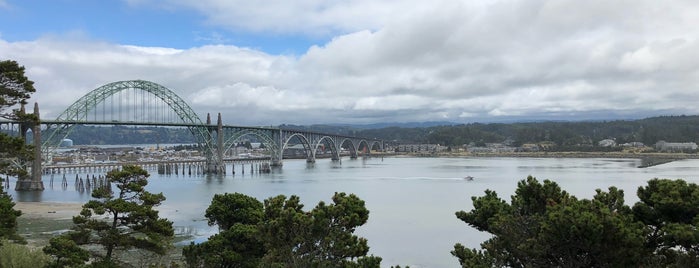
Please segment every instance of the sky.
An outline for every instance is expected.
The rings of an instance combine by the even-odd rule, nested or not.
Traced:
[[[203,119],[208,114],[222,113],[224,123],[238,125],[319,124],[353,124],[442,121],[458,123],[545,120],[598,120],[633,119],[664,115],[699,115],[699,1],[691,0],[430,0],[269,0],[265,1],[233,0],[0,0],[0,60],[12,59],[24,65],[37,90],[29,101],[39,103],[42,118],[54,118],[79,98],[102,85],[117,81],[141,79],[164,85],[186,101]]]

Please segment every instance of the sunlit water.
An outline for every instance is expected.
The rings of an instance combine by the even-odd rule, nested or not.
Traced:
[[[415,267],[458,267],[458,260],[449,254],[456,242],[473,247],[488,238],[487,234],[478,232],[456,218],[455,211],[472,209],[471,196],[481,196],[486,189],[493,189],[502,197],[509,201],[518,181],[532,175],[541,180],[548,179],[554,180],[565,190],[578,197],[590,198],[596,189],[617,186],[625,191],[627,204],[636,202],[635,190],[651,178],[682,178],[699,184],[699,160],[683,160],[644,169],[636,168],[640,164],[639,160],[625,159],[496,158],[413,158],[389,157],[352,160],[345,158],[338,164],[326,159],[321,159],[310,167],[302,160],[285,160],[283,168],[270,174],[251,174],[247,165],[245,174],[241,174],[240,165],[236,167],[237,174],[220,176],[158,175],[155,170],[150,170],[151,175],[147,189],[152,192],[163,192],[167,199],[160,208],[161,215],[173,221],[179,233],[191,234],[200,242],[218,231],[215,227],[208,226],[203,215],[214,194],[229,192],[240,192],[262,200],[279,194],[299,196],[309,210],[321,200],[329,201],[334,192],[354,193],[364,200],[370,212],[369,222],[358,229],[358,234],[368,239],[371,254],[382,257],[384,267],[397,264]],[[68,174],[68,188],[63,189],[60,185],[61,175],[54,175],[54,187],[49,186],[50,175],[44,175],[45,191],[37,193],[19,193],[10,191],[18,201],[84,202],[90,199],[89,194],[76,192],[73,186],[74,174]],[[465,176],[474,176],[472,181],[463,180]]]

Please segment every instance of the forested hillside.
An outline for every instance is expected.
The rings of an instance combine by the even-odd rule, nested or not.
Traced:
[[[425,127],[400,127],[368,128],[360,125],[350,126],[316,125],[307,126],[283,125],[284,128],[313,131],[325,133],[383,139],[389,142],[398,144],[415,143],[429,143],[450,146],[458,146],[471,143],[486,143],[510,141],[513,146],[528,143],[551,142],[562,147],[577,146],[591,146],[604,139],[615,139],[618,144],[629,142],[641,142],[650,145],[662,140],[673,142],[699,142],[699,116],[665,116],[636,120],[628,120],[589,122],[550,122],[498,123],[487,124],[479,123]],[[69,137],[77,145],[94,144],[191,143],[195,140],[187,128],[141,127],[115,126],[111,127],[77,126]]]
[[[585,146],[592,145],[603,139],[615,139],[617,143],[636,142],[642,142],[646,144],[653,144],[660,140],[676,142],[699,142],[699,116],[665,116],[659,117],[628,121],[572,122],[537,122],[501,124],[503,123],[483,124],[479,123],[432,127],[428,128],[392,128],[376,129],[359,131],[357,135],[368,137],[374,137],[399,143],[435,143],[450,146],[458,146],[473,142],[478,143],[501,142],[509,139],[514,145],[549,141],[561,146]]]

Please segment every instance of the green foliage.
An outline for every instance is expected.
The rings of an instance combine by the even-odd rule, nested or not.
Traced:
[[[321,202],[311,211],[305,212],[298,196],[287,197],[282,195],[266,199],[263,206],[254,198],[235,193],[215,196],[206,214],[210,224],[218,224],[222,231],[205,242],[197,245],[193,244],[182,250],[190,267],[332,267],[380,267],[381,258],[373,256],[366,256],[369,248],[366,239],[354,235],[356,228],[367,222],[369,212],[365,207],[364,202],[353,194],[335,193],[332,205]]]
[[[21,216],[22,212],[14,209],[15,204],[12,200],[12,197],[5,192],[4,191],[3,187],[0,187],[0,247],[2,244],[1,240],[5,239],[9,239],[22,242],[24,239],[17,234],[17,218]]]
[[[458,218],[475,228],[493,234],[492,238],[481,244],[482,250],[467,249],[461,244],[455,245],[452,255],[456,256],[463,267],[623,267],[638,266],[648,263],[647,257],[650,252],[644,245],[645,230],[643,225],[635,221],[630,209],[623,204],[623,192],[613,187],[607,192],[598,191],[592,200],[579,200],[561,189],[556,183],[546,180],[542,184],[532,177],[528,177],[525,181],[520,181],[509,205],[499,198],[495,192],[487,190],[485,196],[472,198],[474,209],[469,212],[461,211],[456,213]]]
[[[159,254],[164,254],[174,234],[172,223],[166,219],[159,218],[158,211],[153,209],[166,199],[162,194],[153,194],[144,190],[149,174],[140,167],[127,165],[120,170],[115,169],[107,173],[106,177],[116,186],[119,191],[116,195],[107,188],[100,188],[93,190],[92,195],[95,199],[84,204],[80,215],[74,217],[75,231],[67,235],[78,244],[98,244],[104,247],[106,254],[104,258],[104,263],[110,263],[114,250],[135,248],[145,250]],[[93,215],[105,215],[107,220],[95,217]]]
[[[21,245],[5,241],[0,248],[0,267],[6,268],[45,267],[49,263],[50,257],[44,254],[39,250],[32,249],[25,245]]]
[[[210,237],[206,242],[196,245],[192,243],[183,249],[183,254],[191,267],[257,267],[261,257],[265,254],[264,244],[259,236],[258,225],[262,222],[263,212],[263,204],[255,198],[239,193],[216,194],[205,213],[210,225],[217,224],[221,232]]]
[[[374,129],[367,129],[346,133],[364,137],[374,137],[388,141],[405,144],[414,143],[426,143],[439,144],[452,147],[458,147],[468,143],[482,144],[492,142],[502,142],[509,138],[513,140],[513,145],[518,146],[528,143],[553,142],[556,146],[547,149],[553,151],[614,151],[620,148],[600,147],[595,145],[602,139],[614,138],[620,144],[630,142],[642,142],[648,145],[652,145],[661,140],[676,142],[699,142],[699,116],[666,116],[636,120],[627,120],[584,122],[557,122],[499,123],[483,124],[479,123],[425,127],[390,127]]]
[[[25,69],[22,65],[21,67],[16,61],[4,60],[0,62],[0,117],[17,120],[32,121],[36,119],[33,115],[27,115],[23,113],[16,107],[12,112],[8,113],[3,112],[6,108],[10,108],[18,104],[26,104],[31,93],[35,92],[32,81],[27,78],[24,73]],[[32,159],[33,156],[29,146],[25,145],[23,139],[18,137],[12,137],[4,133],[0,133],[0,175],[7,175],[23,177],[27,175],[26,171],[22,168],[21,164]]]
[[[83,264],[89,260],[90,255],[88,251],[81,248],[72,240],[67,236],[58,236],[50,239],[49,244],[43,248],[43,252],[48,255],[54,256],[55,260],[47,267],[74,267]]]
[[[221,230],[227,230],[236,223],[250,225],[258,224],[262,220],[263,214],[263,204],[255,198],[239,193],[226,193],[224,194],[217,194],[214,196],[210,205],[206,211],[205,216],[208,220],[209,225],[218,225]]]
[[[34,82],[28,79],[25,75],[25,70],[24,66],[20,66],[16,61],[8,60],[0,61],[0,111],[7,107],[11,107],[17,104],[27,104],[26,100],[30,97],[30,94],[35,92],[33,85]]]
[[[640,200],[633,207],[633,212],[636,217],[647,226],[649,233],[647,240],[648,247],[655,250],[663,266],[690,267],[699,267],[699,186],[693,183],[688,183],[683,180],[652,179],[645,187],[639,187],[637,194]]]

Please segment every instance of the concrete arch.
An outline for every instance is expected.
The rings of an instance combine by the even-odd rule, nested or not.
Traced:
[[[316,157],[316,153],[321,144],[323,144],[323,141],[326,140],[330,143],[330,147],[333,161],[334,160],[339,160],[340,158],[339,146],[337,145],[335,140],[332,137],[328,136],[323,136],[318,139],[316,144],[312,146],[313,148],[312,153],[313,151],[313,159],[317,158]]]
[[[228,151],[238,142],[244,137],[249,136],[253,136],[261,140],[264,145],[274,154],[278,150],[277,145],[273,138],[266,132],[254,129],[245,129],[237,131],[233,135],[227,138],[224,143],[224,149],[225,147],[224,154]]]
[[[343,137],[342,142],[339,143],[338,147],[340,148],[348,142],[348,143],[350,147],[350,157],[352,158],[356,158],[358,154],[358,144],[355,144],[354,140],[350,138],[344,138]]]
[[[383,149],[383,143],[378,141],[372,141],[371,143],[370,141],[369,147],[370,151],[375,145],[378,145],[380,151],[383,151],[384,147]]]
[[[367,149],[367,153],[371,153],[370,152],[371,147],[369,147],[369,143],[366,140],[362,139],[357,142],[357,150],[360,150],[362,147],[362,143]]]
[[[307,159],[313,159],[313,152],[311,149],[311,144],[306,136],[300,133],[294,133],[286,137],[286,138],[283,142],[281,147],[280,154],[281,155],[287,147],[288,143],[290,142],[292,138],[297,137],[298,137],[304,147]]]

